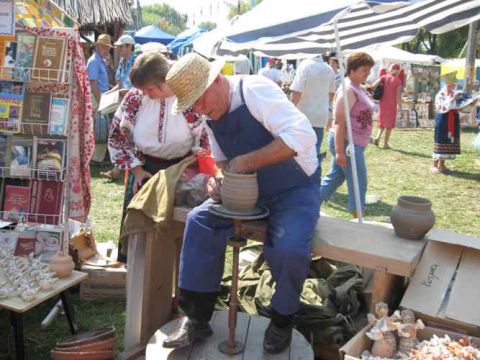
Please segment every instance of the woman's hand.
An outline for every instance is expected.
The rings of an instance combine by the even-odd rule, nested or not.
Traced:
[[[148,179],[152,177],[152,174],[146,171],[140,166],[135,167],[130,170],[133,172],[134,176],[133,193],[136,194],[138,190],[142,187],[143,183]]]
[[[341,153],[337,152],[335,156],[335,160],[338,166],[342,167],[346,167],[347,165],[347,159],[345,153]]]
[[[207,185],[208,196],[216,202],[220,202],[221,200],[221,189],[219,185],[221,185],[223,178],[218,178],[212,177],[208,180]]]

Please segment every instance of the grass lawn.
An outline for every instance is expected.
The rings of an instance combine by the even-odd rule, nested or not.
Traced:
[[[367,220],[388,221],[390,211],[399,195],[414,195],[429,198],[433,203],[437,227],[474,235],[480,238],[480,227],[478,223],[478,215],[480,211],[480,150],[475,150],[472,145],[477,129],[467,129],[462,132],[462,154],[454,161],[446,162],[454,172],[448,176],[430,174],[433,130],[421,130],[395,130],[392,135],[391,150],[382,150],[370,145],[366,152],[369,184],[368,195],[376,195],[379,199],[378,203],[367,205]],[[90,219],[95,229],[96,241],[101,242],[112,240],[116,242],[119,229],[123,196],[123,181],[111,183],[99,177],[99,172],[108,168],[92,168],[92,204]],[[49,352],[57,340],[68,335],[68,326],[65,318],[60,316],[47,331],[40,330],[40,322],[55,302],[49,302],[25,314],[25,335],[27,359],[41,360],[50,358]],[[108,299],[92,301],[83,301],[73,298],[80,330],[94,329],[114,325],[117,329],[118,347],[120,351],[123,336],[125,301]],[[346,209],[347,186],[343,185],[330,201],[321,210],[335,217],[352,218]],[[0,310],[0,360],[8,359],[8,354],[13,352],[8,313]],[[322,169],[323,175],[327,173],[331,159],[330,153]]]

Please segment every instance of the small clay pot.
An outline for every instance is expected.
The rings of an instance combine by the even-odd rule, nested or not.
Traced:
[[[398,203],[392,208],[390,216],[393,227],[397,236],[408,239],[417,240],[423,238],[433,226],[435,222],[435,216],[431,208],[432,204],[430,200],[423,198],[412,196],[400,196],[398,199]]]
[[[256,173],[250,174],[239,174],[224,172],[224,176],[221,189],[221,196],[223,204],[227,209],[235,211],[250,211],[254,208],[258,199],[258,193],[259,193]]]
[[[57,349],[71,347],[75,347],[80,346],[94,342],[102,341],[111,338],[115,338],[115,328],[110,328],[98,330],[95,330],[82,333],[72,336],[67,339],[61,341],[56,344]]]
[[[74,268],[74,263],[70,255],[63,255],[59,253],[52,258],[49,263],[50,269],[54,272],[57,277],[62,278],[68,277],[72,272]]]

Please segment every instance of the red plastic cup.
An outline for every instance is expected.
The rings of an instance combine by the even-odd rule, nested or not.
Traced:
[[[211,151],[209,150],[202,150],[197,153],[198,165],[199,172],[202,173],[207,174],[211,176],[215,176],[216,173],[215,168],[215,162],[211,155]]]

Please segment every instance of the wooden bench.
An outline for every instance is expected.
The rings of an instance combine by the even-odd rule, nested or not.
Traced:
[[[184,225],[189,208],[175,207],[173,217],[175,221],[172,231],[174,241],[158,241],[154,231],[144,232],[133,235],[129,238],[127,274],[127,304],[125,334],[125,350],[119,359],[135,359],[136,355],[143,352],[147,343],[156,330],[169,321],[171,314],[172,290],[177,282],[177,267]],[[398,238],[389,224],[371,223],[360,224],[351,221],[322,216],[318,223],[313,243],[312,254],[374,270],[372,297],[372,304],[389,299],[398,276],[411,278],[426,241],[415,241]],[[247,237],[260,241],[264,241],[266,234],[266,222],[261,220],[244,222],[242,229]]]

